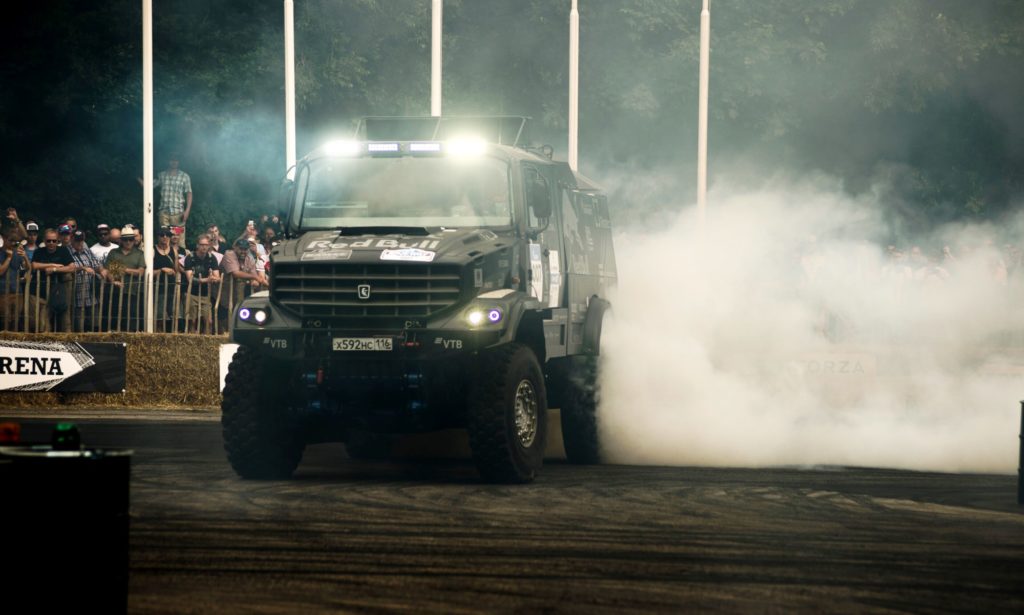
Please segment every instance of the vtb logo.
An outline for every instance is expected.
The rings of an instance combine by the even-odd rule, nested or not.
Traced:
[[[364,300],[369,300],[371,293],[371,286],[368,284],[359,284],[357,287],[357,295],[359,299]]]

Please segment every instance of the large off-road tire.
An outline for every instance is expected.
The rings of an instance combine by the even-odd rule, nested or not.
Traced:
[[[242,345],[237,351],[229,367],[222,399],[222,427],[225,450],[230,464],[237,474],[244,479],[283,479],[291,477],[301,458],[306,446],[299,427],[287,406],[288,394],[287,380],[282,370],[275,370],[257,353]]]
[[[547,439],[547,402],[543,374],[534,352],[527,346],[520,344],[509,344],[481,354],[476,378],[470,388],[467,423],[469,438],[474,461],[484,481],[498,483],[524,483],[533,480],[542,465]]]
[[[387,434],[381,434],[363,431],[350,431],[345,445],[346,453],[350,459],[361,460],[385,460],[390,458],[393,445],[393,438]]]
[[[583,464],[596,464],[601,462],[601,454],[597,418],[598,395],[599,391],[597,356],[581,356],[572,358],[571,366],[568,371],[561,410],[561,423],[564,447],[567,459],[570,463]]]

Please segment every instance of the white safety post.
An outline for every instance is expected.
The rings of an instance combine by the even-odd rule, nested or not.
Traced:
[[[710,38],[710,19],[709,0],[703,0],[703,7],[701,15],[699,80],[699,105],[698,138],[697,200],[699,225],[702,232],[706,221],[707,178],[707,150],[708,116],[709,66]]]
[[[293,0],[284,0],[284,36],[285,90],[286,152],[286,172],[290,173],[296,162],[296,131],[295,118],[294,29],[294,9]]]
[[[152,53],[152,0],[142,0],[143,42],[143,193],[143,212],[144,252],[146,267],[145,313],[146,333],[153,333],[155,326],[154,299],[153,252],[153,166],[153,76]]]
[[[574,172],[578,169],[578,100],[579,45],[579,16],[577,0],[572,0],[570,15],[569,81],[568,139],[568,164]]]
[[[442,17],[443,5],[442,0],[432,0],[432,43],[431,66],[431,115],[437,117],[441,116],[442,110]]]

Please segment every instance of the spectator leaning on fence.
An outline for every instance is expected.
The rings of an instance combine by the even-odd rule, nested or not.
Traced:
[[[62,318],[67,312],[67,295],[61,274],[74,272],[75,268],[72,256],[68,248],[61,244],[56,231],[51,228],[44,232],[44,248],[37,249],[33,255],[32,264],[33,273],[32,282],[29,288],[30,298],[30,319],[34,320],[37,311],[41,318],[34,328],[37,332],[50,331],[49,321],[53,317],[55,328],[63,328],[70,323],[70,318]]]
[[[121,230],[119,248],[110,252],[107,257],[107,268],[109,273],[110,281],[115,284],[123,284],[125,275],[142,276],[145,272],[145,256],[135,245],[135,229],[127,226]],[[136,281],[132,286],[138,287],[140,282]],[[119,271],[115,271],[115,264],[119,266]]]
[[[72,235],[70,251],[76,267],[74,289],[74,312],[72,317],[75,330],[92,330],[94,323],[93,319],[92,308],[97,302],[98,280],[106,277],[107,272],[100,261],[86,244],[84,231],[76,230]]]
[[[187,330],[199,330],[198,323],[198,318],[202,317],[207,333],[212,332],[212,317],[211,302],[214,295],[211,291],[212,286],[220,281],[220,273],[217,267],[217,260],[210,251],[210,235],[203,234],[198,237],[195,252],[185,258],[185,267],[189,291],[186,310]]]
[[[108,277],[115,288],[112,299],[112,312],[121,314],[121,328],[138,328],[138,299],[146,269],[144,253],[135,246],[135,229],[126,225],[121,231],[120,248],[109,253],[106,265],[108,272]],[[120,303],[124,296],[124,304]]]
[[[96,226],[96,231],[98,238],[98,242],[89,248],[100,262],[104,262],[109,252],[117,248],[116,244],[111,242],[111,231],[109,225],[105,224],[100,224]]]
[[[166,320],[175,316],[174,307],[175,289],[179,280],[178,275],[182,270],[182,266],[170,244],[172,233],[167,229],[161,229],[157,230],[157,242],[154,248],[154,258],[153,262],[155,295],[155,311],[158,330],[165,331]]]
[[[269,286],[265,275],[257,270],[256,262],[250,250],[250,242],[244,238],[239,238],[234,243],[231,251],[225,254],[221,262],[221,270],[233,280],[233,305],[237,305],[244,294],[244,287],[247,283],[252,287],[253,291],[257,290],[262,286]]]

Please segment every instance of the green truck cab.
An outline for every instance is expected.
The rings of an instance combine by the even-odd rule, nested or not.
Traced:
[[[528,483],[541,467],[546,444],[548,407],[561,407],[565,449],[570,462],[593,463],[600,459],[596,411],[601,333],[616,272],[607,199],[599,188],[550,156],[550,148],[536,150],[519,146],[525,118],[431,118],[365,118],[355,140],[328,143],[299,161],[281,196],[287,212],[286,238],[271,251],[270,290],[245,298],[232,315],[231,339],[240,346],[229,367],[222,403],[225,447],[231,465],[243,478],[280,478],[292,475],[307,443],[345,441],[351,456],[384,455],[389,436],[465,427],[477,468],[487,482]]]

